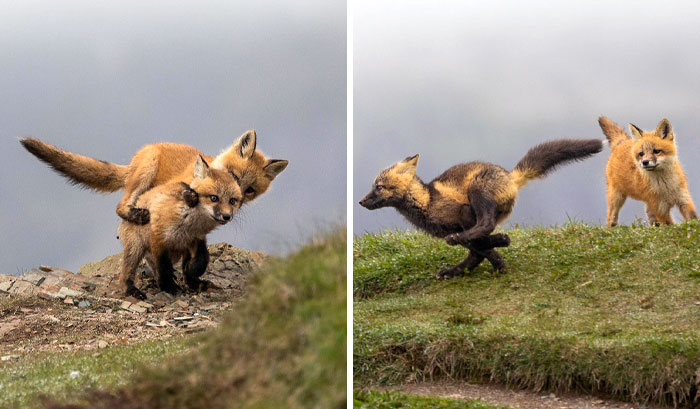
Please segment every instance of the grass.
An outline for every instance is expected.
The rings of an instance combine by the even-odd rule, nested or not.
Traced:
[[[397,392],[356,390],[354,393],[354,402],[353,407],[357,409],[392,409],[396,408],[411,409],[508,409],[507,407],[501,406],[495,406],[474,400],[465,400],[433,397],[417,396]]]
[[[346,234],[344,229],[315,240],[296,253],[282,260],[274,260],[254,278],[250,291],[216,330],[205,335],[199,347],[173,360],[137,373],[126,386],[116,391],[106,390],[86,396],[92,401],[89,407],[112,408],[291,408],[346,408]],[[56,404],[50,407],[75,407]]]
[[[83,351],[56,353],[49,353],[18,361],[0,365],[0,408],[40,407],[41,395],[50,396],[55,399],[66,399],[87,388],[112,388],[124,385],[137,369],[147,364],[154,364],[166,358],[181,354],[191,346],[190,342],[181,337],[177,337],[164,341],[150,341],[134,345],[114,347],[98,351]]]
[[[700,222],[696,221],[664,227],[622,226],[611,229],[574,223],[560,228],[515,229],[507,232],[513,244],[501,252],[509,266],[504,274],[492,276],[486,262],[465,276],[445,281],[435,280],[435,273],[462,260],[466,251],[419,233],[394,232],[358,237],[354,244],[354,364],[356,385],[390,384],[443,378],[488,381],[537,390],[599,392],[629,400],[680,403],[694,400],[700,380],[700,305]]]

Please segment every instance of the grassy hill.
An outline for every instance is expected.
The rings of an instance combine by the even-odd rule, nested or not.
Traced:
[[[388,232],[356,238],[354,245],[354,365],[356,386],[385,385],[447,377],[475,381],[486,381],[539,390],[576,391],[610,394],[628,400],[680,403],[695,400],[700,372],[700,221],[662,227],[622,226],[613,229],[573,224],[558,228],[515,229],[507,232],[511,237],[511,247],[501,250],[509,266],[504,274],[492,275],[486,262],[467,275],[445,281],[436,281],[434,273],[463,259],[466,251],[416,232]]]

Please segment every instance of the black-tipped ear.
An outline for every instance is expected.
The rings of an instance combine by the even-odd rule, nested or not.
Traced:
[[[234,151],[241,157],[245,159],[249,159],[253,154],[255,152],[256,148],[257,139],[255,130],[248,130],[242,135],[236,141],[233,146]]]
[[[271,159],[267,161],[267,164],[263,168],[267,177],[272,180],[287,167],[289,161],[285,160]]]
[[[194,179],[203,179],[208,177],[210,173],[210,169],[207,163],[201,155],[198,155],[197,159],[195,163],[194,172]]]
[[[415,175],[419,156],[417,153],[416,155],[408,157],[402,161],[396,164],[395,167],[396,171],[400,173],[411,173]]]
[[[674,136],[672,128],[670,122],[665,118],[657,125],[656,132],[657,136],[662,139],[673,140]]]
[[[636,139],[642,138],[643,134],[643,132],[640,128],[635,125],[630,123],[629,126],[630,131],[633,138]]]

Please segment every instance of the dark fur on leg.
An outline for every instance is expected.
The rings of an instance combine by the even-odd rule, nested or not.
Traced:
[[[170,257],[167,251],[164,251],[157,260],[158,285],[161,290],[167,292],[172,295],[175,295],[180,290],[179,286],[175,283],[174,276],[174,271]]]
[[[208,287],[208,282],[201,280],[200,278],[205,272],[209,262],[209,255],[205,240],[197,240],[194,258],[191,258],[188,252],[183,260],[183,272],[189,289],[193,291],[205,291]]]
[[[457,243],[470,250],[468,257],[455,267],[441,270],[437,275],[437,279],[444,279],[464,275],[464,269],[471,271],[477,267],[486,258],[494,268],[493,272],[501,272],[505,267],[505,262],[503,258],[497,251],[493,250],[496,247],[507,247],[511,243],[508,234],[498,233],[470,241],[461,241]]]
[[[142,208],[130,207],[128,212],[124,219],[129,222],[139,225],[144,225],[150,223],[150,213],[148,209]]]
[[[133,297],[142,300],[146,300],[147,296],[135,286],[132,280],[127,280],[126,283],[126,288],[125,295],[126,297],[133,296]]]

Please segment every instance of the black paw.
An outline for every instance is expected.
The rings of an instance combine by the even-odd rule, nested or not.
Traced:
[[[175,295],[179,292],[181,292],[181,288],[173,281],[169,281],[171,282],[160,282],[159,285],[160,290],[161,290],[168,293],[172,295]]]
[[[131,207],[125,219],[125,220],[132,223],[140,225],[144,225],[150,223],[150,213],[148,209]]]
[[[494,234],[490,236],[490,240],[493,247],[507,247],[511,244],[510,238],[507,234],[501,233],[497,233],[499,234]]]
[[[206,291],[209,287],[209,282],[200,279],[195,277],[191,278],[187,277],[189,278],[185,279],[189,289],[194,292],[202,292]]]
[[[182,193],[183,201],[191,208],[197,206],[199,202],[199,196],[197,192],[192,189],[189,185],[182,183],[184,189]]]
[[[132,286],[127,287],[125,294],[126,297],[132,296],[137,299],[141,300],[145,300],[147,298],[146,294],[139,290],[139,289],[132,285]]]
[[[461,233],[453,233],[455,234],[450,234],[445,237],[445,240],[448,245],[458,245],[460,244],[462,240],[460,234]]]
[[[454,268],[444,269],[437,273],[436,278],[439,279],[448,279],[456,276],[460,276],[464,275],[464,270],[462,269],[457,268],[453,267]]]

